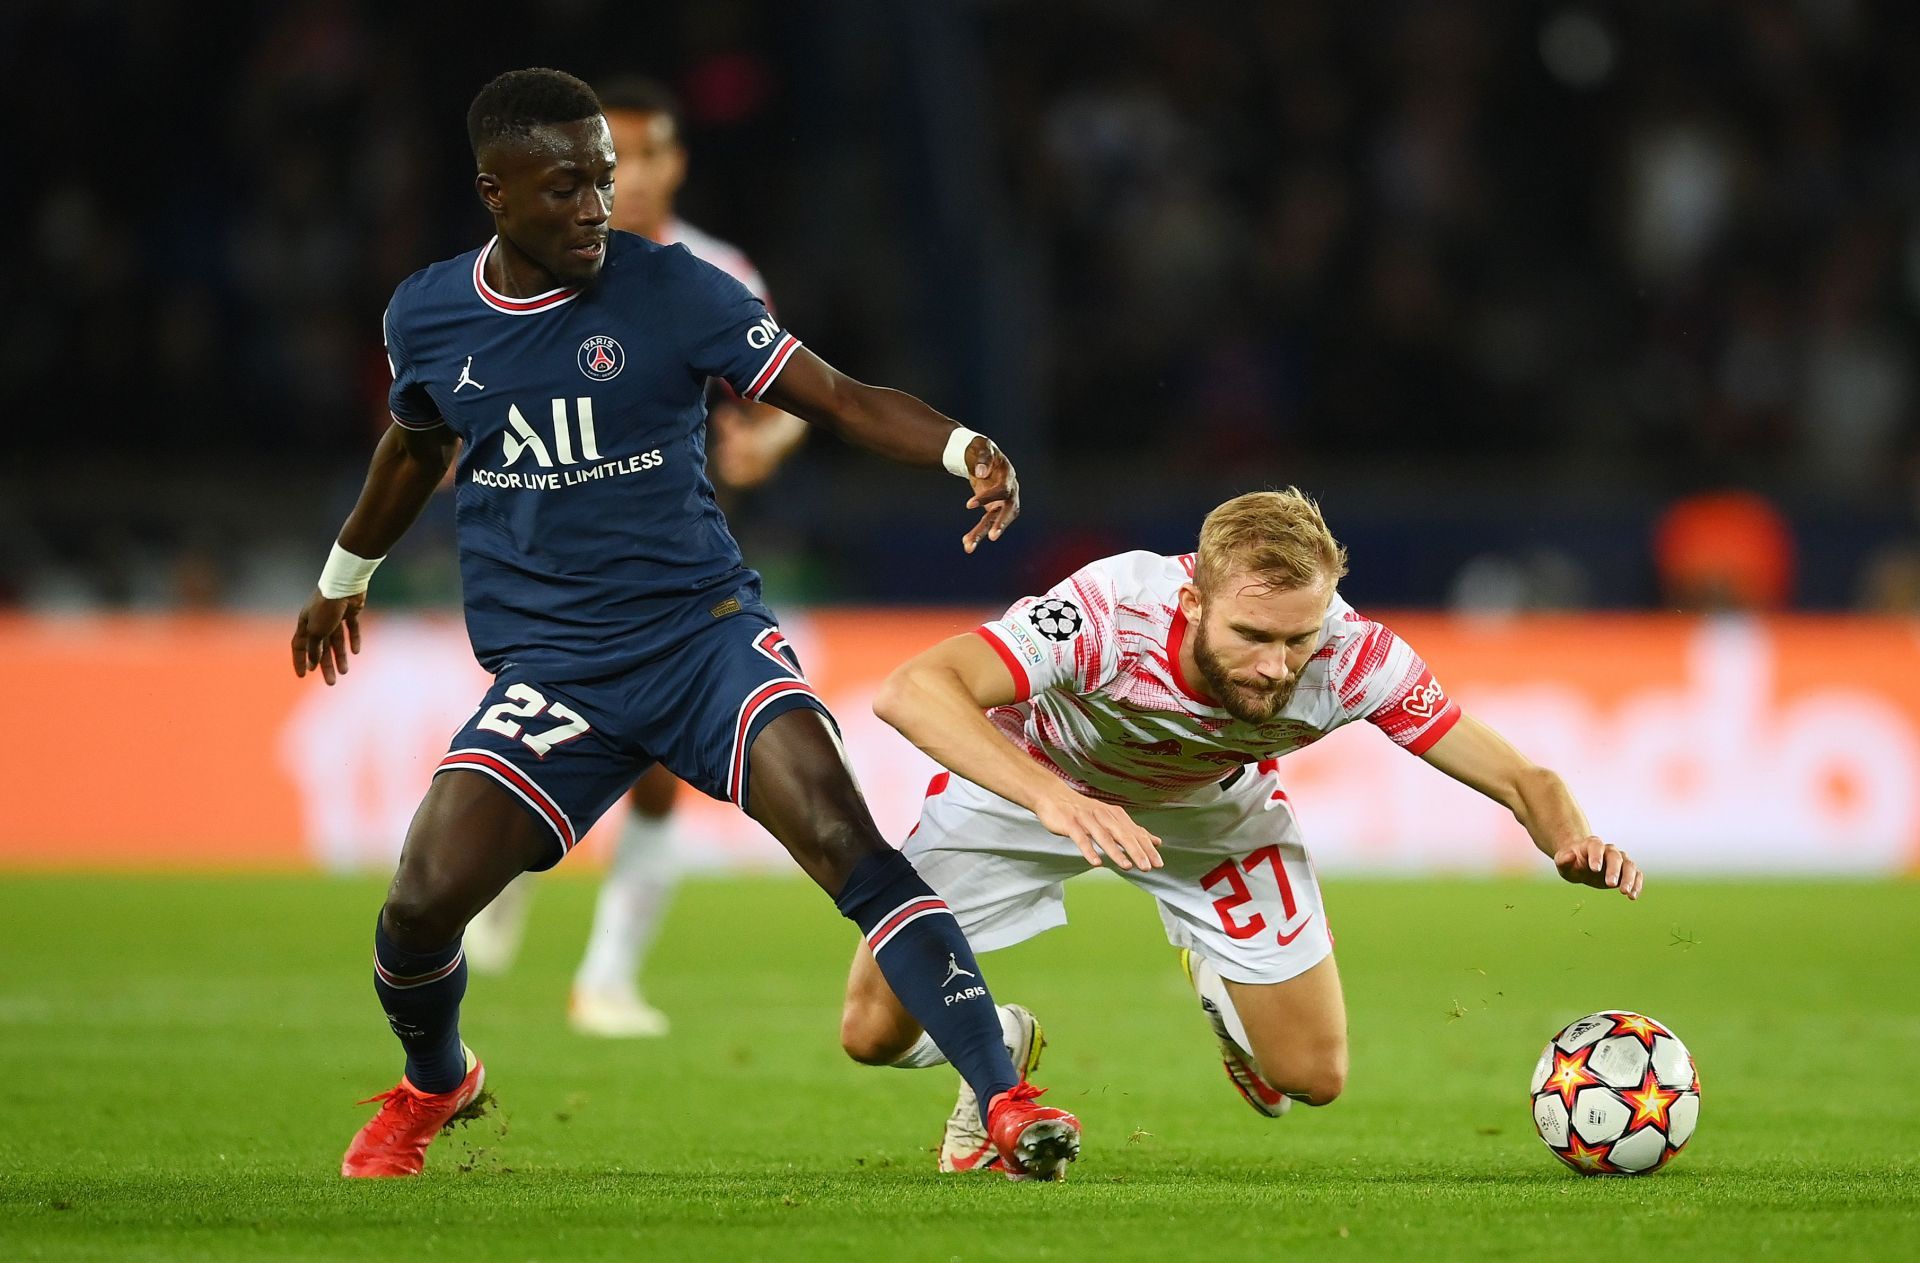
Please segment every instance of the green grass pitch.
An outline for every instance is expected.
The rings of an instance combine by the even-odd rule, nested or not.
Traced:
[[[672,1039],[623,1045],[573,1037],[562,1023],[564,985],[583,938],[592,885],[575,877],[545,883],[518,972],[472,983],[464,1031],[488,1064],[499,1112],[436,1143],[420,1181],[347,1184],[335,1174],[344,1144],[399,1068],[368,983],[369,939],[380,883],[309,878],[8,877],[0,880],[0,1259],[217,1260],[945,1259],[1500,1259],[1909,1258],[1920,1221],[1920,884],[1711,884],[1653,876],[1641,904],[1548,881],[1331,881],[1327,887],[1351,1012],[1353,1067],[1347,1095],[1331,1107],[1264,1121],[1233,1095],[1148,902],[1111,879],[1085,879],[1070,899],[1074,925],[985,960],[997,996],[1032,1006],[1052,1040],[1039,1078],[1087,1127],[1082,1158],[1061,1186],[935,1174],[930,1151],[951,1101],[951,1072],[861,1069],[838,1054],[835,1018],[852,932],[804,882],[773,879],[698,880],[685,889],[650,968],[649,993],[677,1022]],[[1704,1087],[1700,1131],[1668,1169],[1642,1179],[1581,1180],[1554,1161],[1532,1133],[1525,1082],[1545,1038],[1569,1019],[1603,1007],[1638,1008],[1673,1026],[1696,1054]]]

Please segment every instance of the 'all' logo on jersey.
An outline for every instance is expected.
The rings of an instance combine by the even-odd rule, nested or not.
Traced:
[[[577,358],[582,372],[591,379],[598,381],[607,381],[618,375],[624,366],[625,358],[623,349],[617,341],[607,335],[595,335],[585,340],[580,346]]]

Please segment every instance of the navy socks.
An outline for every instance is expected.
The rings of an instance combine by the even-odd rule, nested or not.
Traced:
[[[841,913],[860,927],[890,987],[978,1095],[983,1113],[994,1097],[1014,1086],[1018,1078],[1004,1044],[998,1013],[971,949],[952,914],[901,854],[885,849],[857,863],[835,903]],[[413,1086],[430,1094],[452,1090],[466,1076],[458,1026],[459,1007],[466,988],[467,968],[459,940],[429,952],[409,952],[395,945],[378,922],[375,935],[375,991],[406,1054],[406,1077]]]
[[[431,952],[411,953],[395,945],[377,920],[375,939],[375,989],[392,1029],[405,1048],[407,1081],[425,1093],[449,1092],[463,1080],[466,1070],[458,1026],[459,1007],[467,985],[467,967],[459,940]]]
[[[889,849],[869,855],[857,864],[834,903],[843,915],[857,924],[892,990],[977,1094],[983,1115],[993,1098],[1019,1081],[1004,1043],[998,1014],[971,948],[951,912],[901,853]]]

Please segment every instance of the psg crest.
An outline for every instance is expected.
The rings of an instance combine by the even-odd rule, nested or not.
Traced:
[[[577,358],[580,369],[588,377],[597,381],[607,381],[618,375],[625,363],[624,351],[620,344],[610,336],[596,335],[585,340],[580,346]]]

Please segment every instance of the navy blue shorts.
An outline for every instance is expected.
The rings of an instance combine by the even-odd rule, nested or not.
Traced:
[[[505,787],[554,832],[559,843],[546,867],[558,862],[650,765],[657,762],[708,795],[746,807],[749,748],[766,724],[788,710],[807,707],[832,717],[804,677],[795,654],[776,625],[749,613],[716,622],[671,652],[624,674],[586,683],[548,684],[512,666],[499,675],[471,719],[457,732],[435,773],[461,769],[487,775]]]

